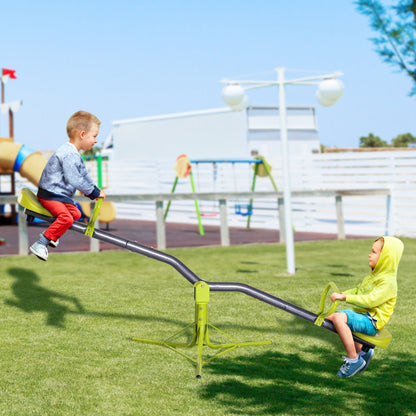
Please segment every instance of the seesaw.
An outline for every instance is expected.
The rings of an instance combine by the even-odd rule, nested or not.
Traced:
[[[174,256],[95,228],[94,224],[98,216],[101,199],[96,204],[88,225],[76,222],[71,226],[72,230],[167,264],[173,267],[194,286],[195,308],[195,321],[163,341],[157,341],[133,338],[135,341],[164,346],[180,354],[196,364],[196,376],[200,379],[203,364],[238,347],[271,344],[272,341],[239,342],[223,332],[208,322],[208,305],[210,292],[239,292],[275,307],[330,331],[336,332],[335,328],[331,321],[324,319],[336,310],[338,301],[333,303],[328,311],[324,312],[325,299],[330,288],[339,293],[338,289],[332,282],[327,285],[322,294],[318,313],[314,313],[249,285],[235,282],[208,282],[200,278],[182,262]],[[18,197],[18,202],[23,208],[29,222],[36,218],[52,223],[54,218],[46,209],[41,206],[36,197],[28,188],[23,188]],[[387,347],[391,340],[391,335],[384,327],[375,337],[359,333],[353,333],[354,340],[363,345],[363,350],[367,351],[376,346]],[[230,343],[220,344],[211,342],[209,336],[209,329],[217,331],[229,339]],[[193,327],[193,335],[190,343],[176,343],[173,339]],[[196,360],[181,351],[180,348],[191,348],[196,345],[198,349],[198,356]],[[203,360],[203,350],[204,346],[220,351],[210,358]]]

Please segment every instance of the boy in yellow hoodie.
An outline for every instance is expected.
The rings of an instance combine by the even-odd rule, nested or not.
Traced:
[[[344,378],[349,377],[366,370],[374,354],[373,348],[363,353],[361,344],[354,342],[352,332],[359,332],[373,336],[387,323],[392,315],[397,296],[397,271],[404,247],[402,242],[398,238],[386,236],[377,239],[373,244],[369,258],[369,265],[372,271],[358,286],[340,293],[334,293],[330,296],[333,303],[336,299],[354,305],[353,310],[341,310],[334,313],[327,318],[332,321],[346,351],[347,356],[337,375]]]

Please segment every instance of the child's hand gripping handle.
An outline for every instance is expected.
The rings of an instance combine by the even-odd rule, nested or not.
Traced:
[[[319,310],[317,314],[318,316],[314,323],[315,325],[320,326],[322,325],[326,317],[327,317],[333,313],[334,313],[338,305],[339,301],[340,300],[335,300],[328,311],[324,313],[325,301],[326,297],[330,288],[335,292],[339,293],[340,292],[338,288],[335,283],[331,282],[325,287],[325,288],[321,296]]]
[[[85,236],[93,237],[94,230],[96,221],[99,215],[100,210],[103,202],[104,197],[99,197],[96,201],[95,203],[93,212],[91,216],[85,232]]]

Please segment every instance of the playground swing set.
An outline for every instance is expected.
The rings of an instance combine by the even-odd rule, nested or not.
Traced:
[[[197,181],[199,184],[199,170],[198,168],[200,164],[211,164],[213,175],[213,193],[216,193],[216,184],[218,176],[218,164],[231,164],[233,168],[234,184],[235,189],[237,189],[237,179],[235,169],[235,164],[245,164],[253,166],[253,174],[251,182],[251,192],[254,192],[256,184],[257,177],[268,177],[270,180],[275,191],[278,192],[278,188],[271,173],[271,167],[263,156],[257,156],[253,159],[244,160],[236,159],[190,160],[187,155],[183,154],[177,157],[174,169],[176,174],[171,191],[171,194],[175,192],[179,179],[190,177],[191,191],[196,194],[197,189],[193,172],[193,164],[197,169]],[[253,214],[253,198],[250,198],[249,202],[244,204],[239,202],[235,202],[234,209],[235,214],[247,217],[246,227],[250,229],[251,217]],[[201,207],[199,202],[196,198],[194,201],[200,236],[205,234],[202,222],[202,217],[212,217],[219,214],[214,208],[212,211],[201,211]],[[172,201],[168,201],[164,215],[166,221]]]
[[[336,292],[340,292],[334,283],[329,283],[322,293],[318,313],[313,313],[285,300],[281,299],[249,285],[235,282],[208,282],[200,278],[176,257],[149,247],[125,239],[95,228],[96,223],[102,203],[101,197],[96,203],[88,225],[78,222],[73,223],[71,230],[114,245],[167,264],[174,268],[194,286],[195,311],[195,320],[182,330],[161,341],[133,338],[134,341],[167,347],[196,364],[196,377],[200,379],[204,364],[238,347],[271,344],[271,341],[238,342],[234,339],[208,322],[208,311],[209,295],[211,291],[224,292],[239,292],[303,319],[325,329],[336,332],[333,323],[325,318],[336,310],[339,300],[333,303],[327,312],[324,312],[326,298],[330,288]],[[27,188],[23,188],[18,197],[18,202],[23,208],[29,222],[36,218],[52,223],[55,219],[45,208],[41,206],[34,193]],[[392,337],[388,330],[383,327],[375,336],[371,336],[356,332],[352,333],[354,340],[363,346],[363,352],[377,346],[385,348],[389,345]],[[225,336],[229,342],[224,344],[211,342],[208,332],[212,329]],[[183,333],[187,333],[189,329],[194,329],[190,342],[186,343],[175,342],[176,338]],[[207,359],[203,359],[203,346],[220,351]],[[181,350],[189,349],[196,346],[198,350],[196,360]]]

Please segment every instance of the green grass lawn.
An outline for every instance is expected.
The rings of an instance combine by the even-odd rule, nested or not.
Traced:
[[[240,347],[203,365],[201,380],[195,378],[195,364],[167,348],[131,341],[132,337],[162,340],[194,321],[193,286],[168,265],[125,251],[51,255],[46,264],[33,257],[0,257],[0,330],[0,416],[57,415],[302,415],[416,415],[415,282],[416,240],[404,239],[405,250],[399,271],[399,295],[395,313],[387,326],[394,337],[388,349],[377,349],[368,371],[350,379],[340,379],[335,375],[342,363],[343,349],[337,335],[240,293],[211,292],[209,306],[209,322],[239,341],[270,340],[272,345]],[[286,275],[285,245],[263,245],[167,250],[182,261],[201,278],[208,281],[234,281],[248,284],[313,311],[317,311],[321,292],[329,281],[334,281],[341,290],[356,286],[369,271],[367,259],[372,240],[350,240],[301,243],[295,244],[297,275]],[[215,353],[204,346],[204,359]],[[212,341],[222,342],[221,337],[212,331]],[[197,357],[196,347],[186,353]]]

